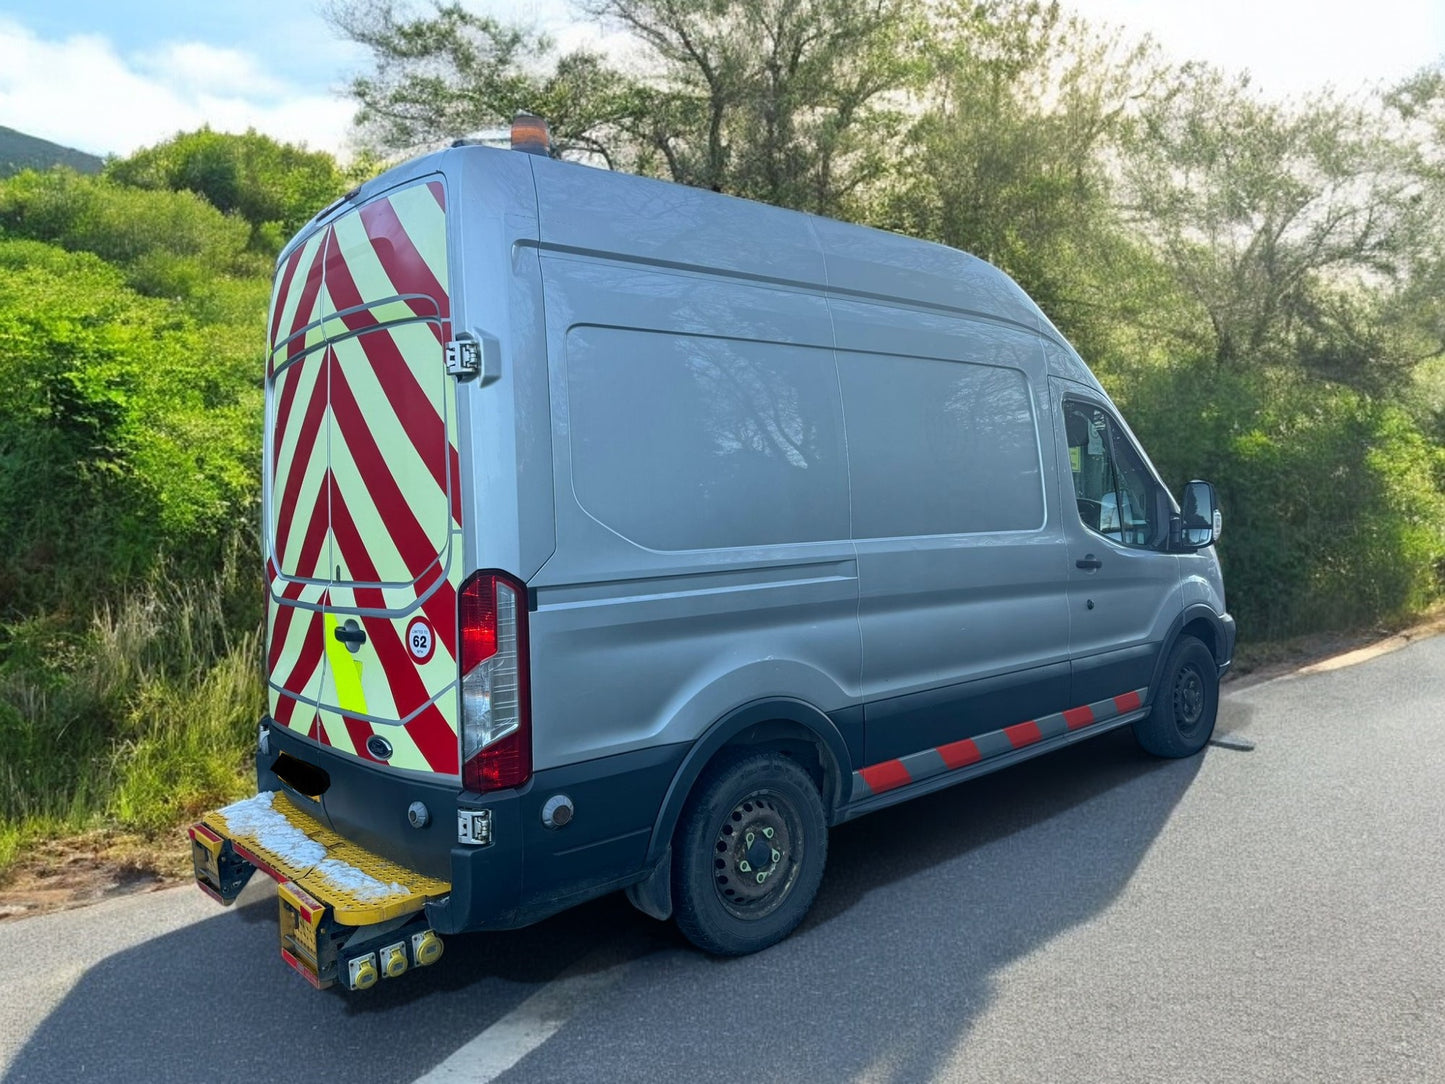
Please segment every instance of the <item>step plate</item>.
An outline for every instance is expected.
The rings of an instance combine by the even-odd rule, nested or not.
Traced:
[[[427,901],[448,894],[450,884],[411,870],[351,843],[293,804],[284,793],[266,791],[206,815],[199,823],[229,842],[238,854],[280,883],[293,882],[312,897],[331,908],[338,923],[349,926],[366,926],[391,920],[421,910]]]

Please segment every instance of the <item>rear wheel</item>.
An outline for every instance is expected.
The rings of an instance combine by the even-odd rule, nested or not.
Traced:
[[[775,752],[729,756],[708,770],[685,811],[676,836],[673,893],[677,926],[694,945],[715,955],[736,956],[758,951],[783,939],[799,924],[811,906],[820,883],[826,859],[827,827],[821,799],[811,777],[793,761]]]
[[[1137,740],[1145,750],[1157,756],[1175,758],[1190,756],[1202,749],[1212,736],[1218,708],[1218,668],[1211,652],[1202,642],[1191,636],[1182,636],[1172,650],[1164,670],[1164,677],[1149,715],[1135,722],[1133,728]]]

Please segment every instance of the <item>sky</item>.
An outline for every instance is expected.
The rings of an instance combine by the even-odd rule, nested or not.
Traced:
[[[231,132],[253,127],[281,139],[346,155],[353,105],[340,93],[349,75],[365,69],[366,52],[338,37],[324,18],[322,1],[304,0],[0,0],[0,125],[97,154],[124,154],[203,124]],[[1445,56],[1445,0],[1136,0],[1074,0],[1070,6],[1091,21],[1119,26],[1132,35],[1151,34],[1175,60],[1203,59],[1233,71],[1249,70],[1262,92],[1285,99],[1328,84],[1347,92],[1373,82],[1391,83]],[[468,6],[548,31],[566,47],[600,39],[600,30],[574,15],[566,0],[466,0]]]

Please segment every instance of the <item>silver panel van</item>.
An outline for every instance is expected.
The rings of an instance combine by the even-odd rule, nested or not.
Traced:
[[[257,868],[279,881],[282,956],[312,982],[360,989],[435,961],[451,933],[515,928],[615,889],[713,954],[751,953],[784,938],[806,914],[824,872],[829,826],[1124,725],[1151,754],[1188,757],[1207,742],[1236,637],[1213,544],[1221,527],[1212,486],[1192,481],[1176,503],[1097,379],[1035,304],[996,267],[941,246],[703,191],[505,149],[461,145],[396,167],[323,211],[279,257],[266,377],[265,509],[269,709],[259,728],[257,796],[207,815],[190,831],[198,883],[227,903]]]

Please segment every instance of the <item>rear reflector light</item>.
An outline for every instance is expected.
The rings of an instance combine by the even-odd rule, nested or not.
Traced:
[[[477,792],[521,786],[532,774],[532,744],[528,676],[527,612],[523,585],[501,573],[478,571],[463,584],[459,601],[461,658],[463,783],[467,790]]]

